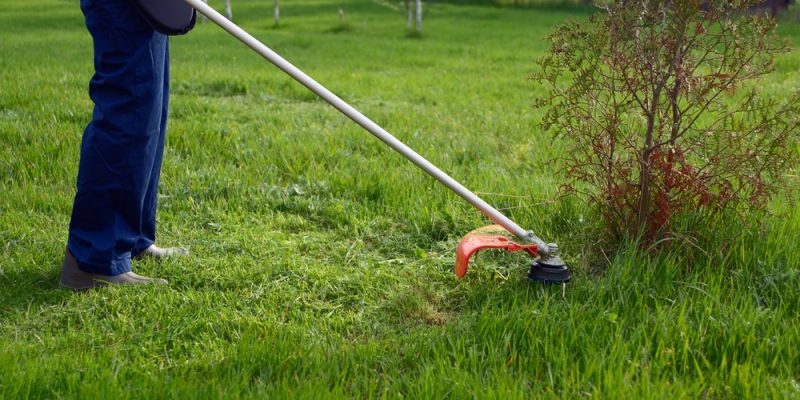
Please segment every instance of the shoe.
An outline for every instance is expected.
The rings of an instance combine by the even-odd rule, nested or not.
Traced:
[[[155,245],[151,245],[151,246],[141,252],[132,258],[136,259],[151,258],[158,260],[173,257],[180,257],[187,256],[189,253],[187,249],[180,247],[171,247],[165,248],[159,247]]]
[[[60,287],[76,290],[85,290],[101,286],[110,285],[165,285],[169,283],[166,280],[141,276],[132,272],[111,276],[90,273],[80,270],[77,262],[70,252],[66,249],[60,277]]]

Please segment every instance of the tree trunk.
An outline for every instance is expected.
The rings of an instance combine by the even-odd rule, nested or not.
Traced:
[[[423,18],[422,9],[422,0],[416,0],[416,31],[421,33],[422,31],[422,16]]]
[[[632,232],[637,235],[647,235],[649,215],[650,211],[651,185],[650,158],[653,151],[655,121],[659,106],[661,88],[657,88],[654,92],[652,98],[651,106],[647,113],[647,124],[645,142],[642,150],[640,154],[640,195],[637,213],[636,232]]]
[[[413,13],[411,5],[411,0],[405,0],[404,2],[407,14],[406,26],[409,31],[412,29],[413,23]]]
[[[274,0],[274,24],[277,25],[279,24],[280,15],[279,6],[279,0]]]
[[[225,0],[225,10],[227,18],[232,21],[233,19],[232,15],[232,11],[231,7],[230,0]]]

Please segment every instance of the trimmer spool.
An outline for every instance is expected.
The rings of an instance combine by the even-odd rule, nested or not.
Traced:
[[[547,244],[551,252],[547,256],[533,262],[528,273],[528,279],[535,282],[539,282],[547,284],[557,284],[569,282],[571,278],[571,274],[565,262],[558,254],[558,246],[554,243]]]

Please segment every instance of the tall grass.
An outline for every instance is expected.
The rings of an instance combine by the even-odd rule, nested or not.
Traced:
[[[718,221],[719,247],[651,258],[631,250],[618,252],[607,270],[597,271],[581,263],[576,237],[590,221],[580,205],[554,199],[558,167],[549,161],[563,146],[535,128],[539,112],[529,107],[536,90],[525,78],[544,45],[542,39],[559,20],[585,15],[567,8],[515,9],[435,3],[428,8],[425,36],[412,40],[405,37],[403,15],[374,2],[299,1],[282,4],[282,25],[273,29],[268,5],[255,1],[233,2],[239,23],[454,176],[542,236],[560,243],[574,268],[574,281],[566,286],[536,286],[524,280],[527,261],[521,255],[479,255],[466,278],[458,282],[452,275],[453,250],[461,234],[487,222],[474,210],[209,23],[172,42],[173,92],[169,138],[160,196],[159,243],[183,243],[193,251],[189,259],[136,263],[136,271],[170,279],[168,288],[110,288],[77,294],[57,289],[57,280],[74,188],[81,131],[92,113],[86,90],[91,71],[91,44],[75,2],[35,0],[3,3],[0,15],[0,374],[0,398],[78,398],[395,397],[422,398],[637,397],[652,398],[699,397],[796,398],[800,396],[799,269],[800,218],[793,193],[777,200],[762,232],[739,232],[734,221]],[[782,91],[796,84],[796,52],[782,59],[770,85]],[[342,6],[353,29],[332,34]],[[792,25],[783,29],[792,39],[800,34]]]

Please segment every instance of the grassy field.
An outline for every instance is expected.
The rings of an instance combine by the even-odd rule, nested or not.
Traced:
[[[518,255],[479,255],[466,278],[457,281],[452,274],[453,250],[462,234],[487,223],[476,211],[211,24],[199,25],[190,35],[172,40],[172,109],[160,198],[159,243],[189,246],[192,257],[163,263],[137,262],[135,270],[169,279],[167,288],[108,288],[77,294],[58,289],[57,282],[72,201],[81,133],[92,112],[86,86],[91,75],[91,42],[75,0],[0,1],[0,398],[234,398],[238,397],[475,398],[800,398],[800,215],[794,194],[778,198],[762,232],[742,232],[735,222],[717,222],[721,245],[688,264],[681,254],[652,258],[630,251],[620,251],[609,268],[599,272],[581,262],[578,239],[587,226],[584,209],[570,201],[555,201],[558,167],[549,161],[562,146],[535,126],[540,112],[529,107],[538,89],[525,78],[546,46],[542,39],[560,20],[585,17],[586,9],[563,7],[503,8],[436,3],[427,10],[423,37],[406,37],[402,12],[375,0],[300,0],[283,2],[281,27],[272,27],[270,1],[234,0],[234,20],[444,169],[541,236],[559,243],[574,269],[574,281],[566,286],[538,286],[525,281],[526,259]],[[783,56],[766,88],[778,93],[799,85],[800,52]],[[788,19],[780,31],[792,39],[800,39],[797,22]],[[336,16],[340,6],[346,14],[346,26]]]

